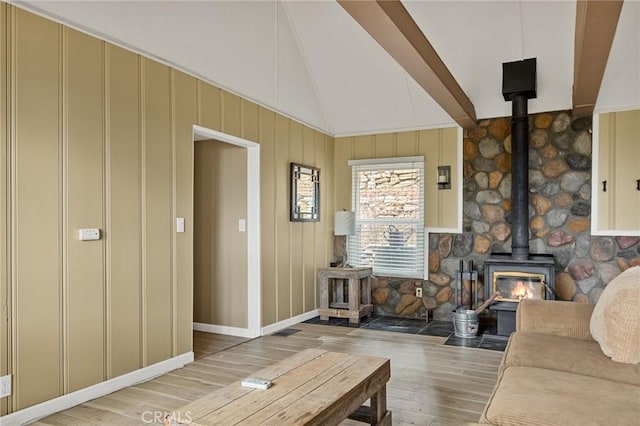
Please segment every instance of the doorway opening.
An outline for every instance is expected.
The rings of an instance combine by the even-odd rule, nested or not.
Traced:
[[[242,237],[246,237],[246,260],[241,263],[246,270],[240,272],[246,282],[246,291],[236,292],[227,296],[230,300],[224,300],[225,304],[236,307],[246,315],[240,326],[219,318],[215,321],[199,322],[194,321],[193,330],[250,338],[259,337],[261,328],[261,279],[260,224],[260,144],[251,141],[196,125],[193,128],[194,152],[194,189],[195,187],[195,150],[197,141],[212,140],[227,146],[232,151],[238,151],[239,147],[243,152],[239,158],[246,163],[241,166],[246,166],[246,187],[238,192],[245,192],[246,200],[242,200],[244,207],[246,204],[246,212],[243,212],[244,217],[238,217],[233,230],[243,233]],[[195,199],[196,195],[194,190],[194,219],[195,217]],[[196,281],[194,272],[194,299]],[[197,255],[194,245],[194,262]],[[198,229],[194,228],[194,240]],[[223,204],[225,200],[218,200]]]

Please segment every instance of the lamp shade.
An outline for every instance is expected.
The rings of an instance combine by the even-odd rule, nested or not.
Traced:
[[[336,211],[335,214],[335,226],[334,235],[338,236],[343,235],[355,235],[355,213],[350,211]]]

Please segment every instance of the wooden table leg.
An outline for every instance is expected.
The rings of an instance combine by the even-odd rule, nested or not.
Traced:
[[[371,397],[370,404],[371,409],[370,412],[370,424],[380,426],[391,426],[391,412],[387,411],[386,402],[386,384],[383,384],[381,388]]]
[[[367,277],[362,280],[363,281],[363,285],[362,294],[363,304],[371,304],[371,277]]]
[[[344,280],[338,278],[334,278],[333,281],[333,285],[335,296],[335,300],[334,298],[333,302],[340,303],[344,303]]]
[[[327,277],[320,277],[319,283],[320,289],[320,308],[329,309],[329,295],[330,291],[329,286],[329,281]],[[330,318],[326,315],[321,314],[319,319],[326,321]]]
[[[359,285],[360,287],[360,280],[356,277],[351,277],[348,282],[349,298],[349,323],[359,324],[360,316],[359,308],[360,296]]]

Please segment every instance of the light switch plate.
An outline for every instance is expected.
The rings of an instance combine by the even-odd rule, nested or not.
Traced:
[[[185,218],[181,217],[177,217],[176,220],[176,232],[179,233],[184,233],[185,231]]]
[[[1,377],[0,378],[0,398],[4,398],[9,396],[11,395],[12,385],[12,376],[10,375],[6,375]]]

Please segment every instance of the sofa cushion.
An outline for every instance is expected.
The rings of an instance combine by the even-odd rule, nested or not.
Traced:
[[[594,305],[589,304],[554,300],[546,300],[524,299],[518,305],[516,316],[516,331],[527,331],[580,339],[587,340],[593,340],[591,337],[589,323],[593,311]]]
[[[640,265],[628,269],[612,280],[604,289],[593,311],[590,322],[590,331],[593,338],[598,342],[603,353],[618,362],[636,364],[640,363]]]
[[[640,386],[640,365],[620,363],[614,362],[602,353],[597,342],[556,336],[532,332],[516,332],[511,335],[508,347],[501,365],[501,370],[516,366],[528,366],[568,372],[600,378]]]
[[[497,386],[482,415],[481,422],[497,425],[603,425],[615,424],[624,425],[636,424],[640,415],[640,387],[593,377],[533,367],[510,367],[503,372]]]

